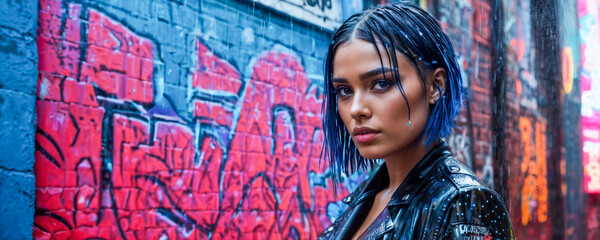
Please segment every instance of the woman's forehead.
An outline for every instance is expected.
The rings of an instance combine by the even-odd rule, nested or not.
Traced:
[[[406,56],[396,49],[394,52],[398,66],[392,66],[391,62],[393,62],[391,58],[392,56],[388,56],[387,50],[380,44],[376,44],[360,39],[351,39],[338,47],[334,56],[333,63],[333,75],[343,74],[347,70],[354,72],[364,68],[370,70],[376,67],[380,68],[382,67],[397,68],[402,69],[408,67],[414,67]]]

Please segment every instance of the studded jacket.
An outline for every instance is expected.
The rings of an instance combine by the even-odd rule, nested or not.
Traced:
[[[472,171],[452,157],[450,150],[446,143],[442,142],[431,150],[411,171],[394,193],[386,208],[358,239],[462,239],[466,240],[509,239],[514,239],[512,227],[504,202],[495,191],[487,187],[483,183]],[[343,200],[350,207],[337,220],[320,235],[318,239],[351,239],[363,222],[371,207],[376,194],[387,186],[389,179],[386,165],[382,164],[376,171],[372,178],[366,181],[351,194]]]

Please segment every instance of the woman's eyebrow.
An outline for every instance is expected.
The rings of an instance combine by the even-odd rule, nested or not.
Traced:
[[[332,83],[347,83],[349,82],[345,79],[343,78],[333,78],[331,79]]]
[[[368,78],[382,74],[384,74],[392,71],[392,69],[390,68],[384,67],[380,67],[361,74],[359,75],[359,79],[362,80],[368,79]]]
[[[392,69],[390,68],[384,67],[380,67],[361,74],[359,75],[359,79],[362,81],[371,77],[387,73],[392,71]],[[348,83],[348,81],[346,79],[342,78],[333,78],[330,80],[334,83]]]

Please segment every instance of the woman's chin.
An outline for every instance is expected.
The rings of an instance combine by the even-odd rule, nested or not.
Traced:
[[[363,150],[362,152],[359,148],[359,152],[362,157],[366,159],[382,159],[385,157],[380,152],[372,151],[367,151]]]

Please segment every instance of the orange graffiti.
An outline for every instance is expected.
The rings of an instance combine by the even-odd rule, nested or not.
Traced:
[[[573,87],[574,75],[574,68],[573,57],[571,48],[567,46],[563,49],[562,58],[562,77],[564,90],[567,94],[571,92]]]
[[[523,152],[523,161],[521,164],[521,175],[525,176],[521,195],[522,224],[525,225],[535,220],[540,223],[547,221],[547,213],[548,209],[547,200],[548,192],[547,188],[546,167],[546,124],[544,121],[535,123],[535,129],[532,128],[531,121],[527,118],[521,116],[520,121],[521,140]],[[531,212],[535,212],[536,220]],[[535,150],[535,156],[531,155]],[[530,137],[534,137],[533,141]]]

